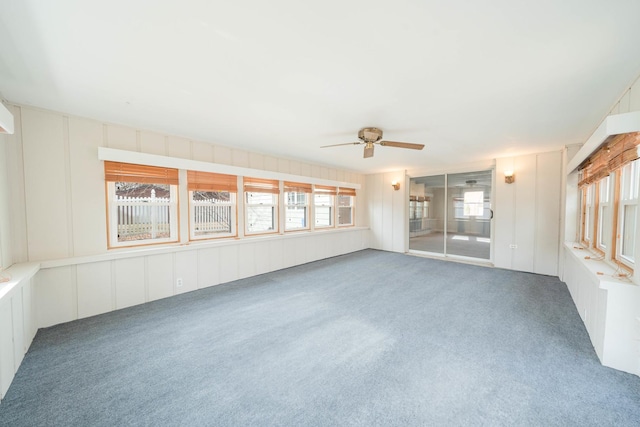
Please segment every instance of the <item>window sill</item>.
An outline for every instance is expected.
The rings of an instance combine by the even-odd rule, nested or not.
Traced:
[[[600,259],[601,255],[596,252],[590,250],[582,247],[573,242],[565,242],[564,246],[567,253],[571,254],[587,271],[597,279],[601,289],[610,289],[619,286],[638,286],[631,277],[627,278],[618,276],[622,270],[616,265]]]

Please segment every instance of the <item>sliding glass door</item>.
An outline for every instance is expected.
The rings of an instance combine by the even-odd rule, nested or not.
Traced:
[[[493,214],[491,207],[492,181],[492,170],[411,178],[409,210],[409,250],[414,251],[487,260],[491,259],[491,221]]]

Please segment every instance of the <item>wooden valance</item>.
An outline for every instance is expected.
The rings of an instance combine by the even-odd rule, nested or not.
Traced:
[[[222,192],[230,192],[237,193],[237,178],[235,175],[231,175],[187,170],[188,188],[189,191],[199,191]]]
[[[160,184],[178,185],[179,181],[177,169],[161,167],[141,165],[125,163],[109,161],[104,161],[105,175],[105,181],[110,182],[132,182],[137,183]]]
[[[601,147],[589,156],[578,168],[580,173],[579,184],[580,187],[588,185],[605,177],[627,164],[639,158],[637,148],[640,144],[640,132],[622,134],[614,135],[608,138],[601,146]]]

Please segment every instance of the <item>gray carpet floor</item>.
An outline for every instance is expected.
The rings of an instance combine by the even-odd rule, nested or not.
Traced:
[[[115,312],[40,330],[0,408],[0,426],[241,426],[245,425],[268,426],[439,426],[444,425],[503,426],[640,426],[640,377],[601,367],[565,285],[556,278],[376,251],[367,250],[246,279]]]

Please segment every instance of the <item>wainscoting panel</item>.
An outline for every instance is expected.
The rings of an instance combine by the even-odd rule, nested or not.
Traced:
[[[133,258],[116,260],[115,265],[115,285],[116,307],[118,309],[124,308],[135,305],[145,303],[144,270],[144,257]]]
[[[100,260],[79,259],[77,264],[49,267],[45,266],[36,274],[38,327],[45,327],[65,322],[168,297],[182,293],[313,261],[368,248],[370,230],[363,228],[348,228],[323,232],[312,232],[239,241],[228,241],[176,247],[163,253],[153,253],[144,254],[115,252],[112,260],[104,260],[104,256],[99,256]],[[176,282],[178,278],[182,278],[182,287],[178,288]]]
[[[172,296],[174,295],[173,258],[173,254],[162,254],[158,255],[146,256],[146,276],[148,301],[152,301]]]
[[[81,264],[76,266],[76,272],[78,307],[78,317],[83,318],[111,311],[115,308],[113,302],[114,299],[111,276],[111,261],[105,261],[88,264]]]

